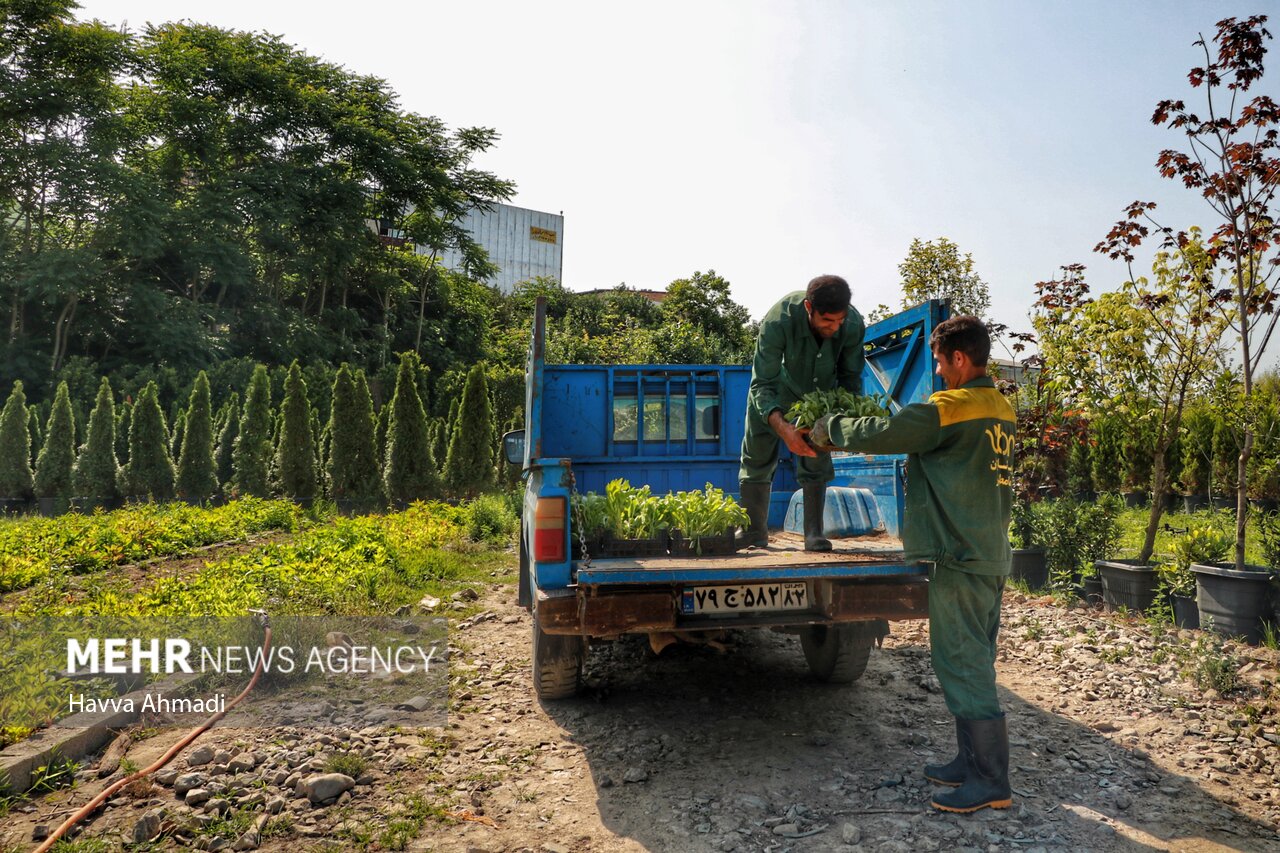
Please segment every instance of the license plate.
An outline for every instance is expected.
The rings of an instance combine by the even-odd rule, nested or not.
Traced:
[[[809,608],[806,582],[782,582],[717,586],[694,587],[683,589],[681,600],[681,613],[689,615],[716,613],[749,613],[769,611],[801,610]]]

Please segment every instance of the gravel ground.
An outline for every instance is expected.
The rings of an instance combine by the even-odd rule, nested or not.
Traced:
[[[478,602],[443,602],[460,616],[451,633],[452,710],[447,727],[423,730],[367,725],[345,729],[222,727],[204,736],[155,779],[123,794],[81,832],[80,850],[145,849],[398,849],[497,853],[501,851],[818,851],[1280,850],[1280,697],[1276,651],[1210,642],[1204,634],[1163,629],[1133,618],[1006,592],[999,669],[1001,695],[1009,717],[1014,808],[965,817],[935,813],[920,767],[953,751],[953,726],[929,666],[927,626],[898,622],[858,683],[841,687],[815,683],[807,674],[797,638],[761,631],[730,633],[718,644],[678,644],[655,656],[642,637],[593,647],[583,697],[544,706],[532,698],[528,670],[530,618],[515,605],[512,585],[480,587]],[[28,850],[40,827],[50,827],[104,785],[90,765],[75,788],[19,805],[4,818],[0,849]],[[126,759],[143,766],[177,738],[170,730],[130,744]],[[261,706],[298,700],[277,694],[253,698]]]

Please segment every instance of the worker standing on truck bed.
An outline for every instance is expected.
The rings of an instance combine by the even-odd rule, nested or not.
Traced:
[[[903,535],[905,558],[930,562],[929,611],[932,662],[950,712],[956,717],[958,754],[949,764],[925,766],[925,777],[956,789],[933,797],[932,806],[949,812],[971,812],[986,807],[1005,808],[1011,805],[1006,721],[998,700],[994,667],[1002,591],[1012,563],[1008,534],[1012,501],[1011,467],[1015,425],[1014,411],[985,372],[991,343],[987,327],[976,317],[960,316],[937,325],[929,341],[946,390],[932,394],[928,402],[906,406],[893,418],[824,416],[813,426],[812,441],[867,453],[909,453]]]
[[[753,362],[739,472],[741,501],[750,518],[746,544],[763,547],[768,545],[768,516],[772,479],[778,462],[779,440],[786,444],[797,460],[796,477],[803,491],[805,550],[830,551],[832,543],[822,536],[826,486],[835,476],[829,453],[816,451],[784,416],[792,404],[811,391],[829,391],[839,387],[860,395],[865,325],[859,313],[851,307],[850,285],[840,276],[822,275],[810,281],[806,290],[788,294],[767,312],[761,324]]]

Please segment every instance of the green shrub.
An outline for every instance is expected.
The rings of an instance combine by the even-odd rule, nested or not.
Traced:
[[[1188,406],[1182,420],[1181,431],[1181,460],[1180,481],[1186,494],[1204,494],[1208,488],[1213,450],[1212,444],[1214,423],[1212,416],[1199,405]]]
[[[238,393],[233,392],[224,410],[215,456],[216,479],[220,490],[229,490],[234,474],[234,459],[235,443],[239,428],[240,417]]]
[[[233,454],[233,493],[238,496],[247,496],[267,497],[269,492],[269,470],[272,424],[270,405],[270,383],[265,365],[256,365],[246,396]]]
[[[376,453],[375,423],[372,400],[364,373],[360,370],[353,371],[344,363],[336,375],[333,386],[329,435],[330,447],[328,470],[330,493],[334,499],[370,500],[380,498],[382,491],[381,474]]]
[[[39,407],[33,405],[28,407],[28,430],[30,438],[31,450],[31,463],[33,470],[41,447],[43,442],[43,436],[40,426]]]
[[[117,409],[117,421],[115,427],[115,454],[118,462],[122,465],[128,462],[128,443],[132,420],[133,402],[127,397]]]
[[[513,537],[519,526],[519,518],[512,512],[509,502],[501,495],[483,495],[467,504],[467,535],[471,540],[479,542],[507,542]]]
[[[412,501],[427,497],[435,492],[438,483],[436,465],[430,451],[424,407],[418,393],[416,377],[418,362],[415,352],[402,353],[389,419],[384,476],[387,496],[394,501]]]
[[[492,413],[484,367],[478,363],[469,371],[459,407],[459,419],[453,428],[445,469],[445,481],[454,496],[472,498],[492,485],[494,468],[493,459],[494,431]]]
[[[40,452],[34,477],[34,490],[37,497],[46,498],[70,497],[72,492],[72,475],[75,458],[74,436],[75,428],[67,384],[62,382],[58,385],[46,433],[46,439]]]
[[[173,425],[170,435],[169,446],[171,457],[176,460],[180,458],[183,438],[185,433],[187,413],[185,409],[179,409],[174,418]]]
[[[129,443],[129,460],[122,470],[122,490],[126,495],[152,498],[156,500],[171,500],[174,496],[175,472],[168,448],[168,437],[163,414],[157,399],[157,386],[153,380],[143,388],[135,405],[131,420]]]
[[[316,495],[316,478],[315,442],[311,424],[311,415],[305,382],[302,377],[299,363],[295,360],[290,367],[285,383],[285,395],[280,412],[280,428],[275,461],[275,471],[280,492],[286,496],[297,499],[310,499]]]
[[[205,372],[201,370],[196,378],[189,400],[183,433],[178,466],[177,485],[178,494],[184,497],[201,500],[211,498],[218,490],[213,444],[213,430],[209,381]]]
[[[1092,478],[1098,493],[1114,493],[1119,491],[1121,484],[1121,476],[1124,469],[1123,447],[1124,433],[1123,425],[1115,415],[1105,415],[1094,419],[1092,426],[1092,433],[1095,442],[1092,455]]]
[[[22,381],[15,381],[10,395],[0,416],[0,497],[11,499],[26,499],[32,495],[34,478],[31,466],[31,441],[28,423],[29,415],[26,405]]]
[[[95,404],[90,417],[86,440],[76,461],[73,478],[77,495],[94,498],[112,499],[118,496],[118,485],[119,467],[115,451],[115,428],[116,420],[113,396],[109,380],[104,376],[100,383]]]
[[[1059,585],[1066,585],[1075,574],[1092,574],[1094,561],[1108,559],[1113,556],[1118,545],[1121,531],[1118,517],[1123,504],[1115,496],[1105,496],[1094,502],[1080,502],[1066,498],[1038,502],[1031,505],[1032,523],[1035,532],[1046,549],[1046,559],[1051,575]]]

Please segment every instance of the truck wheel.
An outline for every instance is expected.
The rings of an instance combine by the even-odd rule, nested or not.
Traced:
[[[549,635],[539,628],[535,611],[532,632],[532,674],[536,694],[539,699],[546,700],[569,698],[576,694],[580,686],[586,648],[585,637],[570,635]]]
[[[876,634],[863,630],[858,623],[832,626],[819,625],[806,627],[800,635],[803,652],[811,673],[821,681],[840,684],[850,683],[858,679],[866,670],[872,648],[876,642]]]

